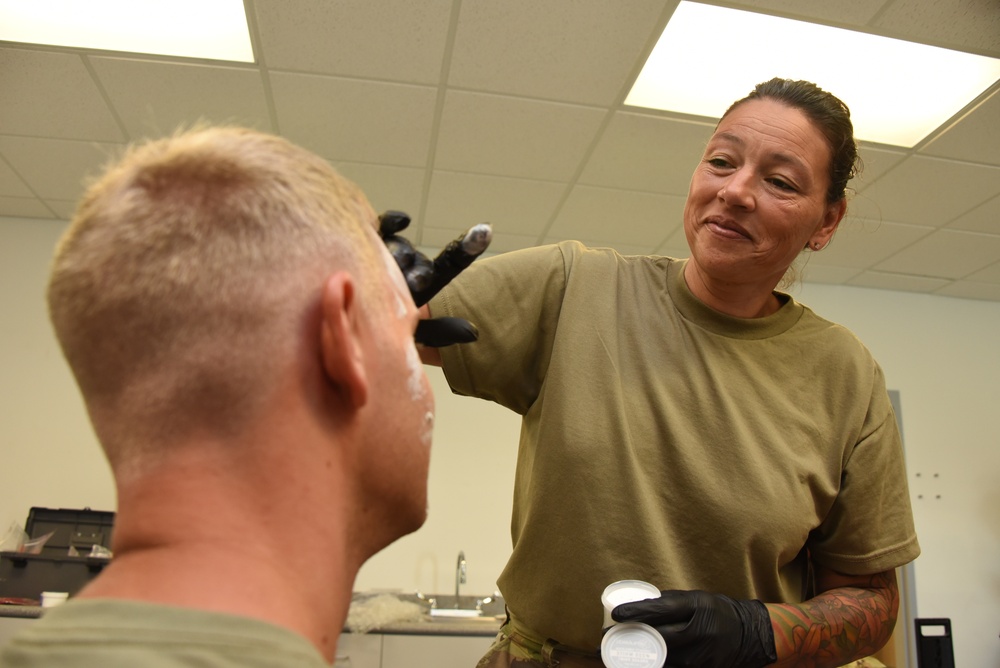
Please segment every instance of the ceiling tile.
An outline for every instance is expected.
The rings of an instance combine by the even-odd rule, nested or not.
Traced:
[[[855,218],[848,215],[841,223],[832,241],[822,251],[810,253],[809,266],[825,265],[860,269],[869,267],[878,262],[909,246],[921,238],[933,232],[935,228],[915,226]]]
[[[981,166],[934,158],[916,156],[908,158],[864,191],[855,201],[855,205],[865,209],[863,216],[889,221],[941,227],[1000,192],[1000,168]],[[875,208],[875,216],[871,213],[870,208]]]
[[[114,156],[121,150],[122,145],[93,142],[6,136],[0,135],[0,152],[37,195],[43,198],[75,200],[81,196],[84,189],[83,185],[88,176],[93,176]]]
[[[74,200],[44,199],[45,205],[55,213],[58,219],[67,221],[71,219],[75,211],[78,201]]]
[[[416,83],[439,83],[453,4],[452,0],[422,0],[418,2],[372,2],[365,0],[269,0],[254,3],[265,65],[269,68]]]
[[[851,180],[848,185],[848,216],[867,218],[875,220],[881,219],[883,214],[877,203],[865,194],[865,190],[874,183],[882,176],[905,159],[909,153],[888,149],[876,148],[863,144],[858,147],[862,165],[860,175]]]
[[[467,2],[462,4],[449,73],[449,85],[477,90],[588,104],[610,105],[623,95],[633,72],[641,63],[637,62],[649,41],[655,39],[665,7],[675,7],[675,0],[634,0],[623,3],[610,3],[605,0],[506,0],[502,2]]]
[[[667,238],[664,242],[653,250],[656,254],[679,258],[686,258],[691,256],[690,249],[687,243],[685,232],[682,225],[679,220],[677,227]],[[682,217],[683,211],[680,212]]]
[[[25,183],[3,159],[0,159],[0,196],[19,198],[30,198],[35,196]]]
[[[972,282],[989,283],[1000,284],[1000,260],[980,270],[969,275],[965,280]]]
[[[41,201],[35,198],[29,198],[0,196],[0,217],[41,218],[45,218],[50,219],[55,217],[52,211]]]
[[[573,190],[547,234],[549,237],[563,239],[585,239],[590,242],[641,247],[648,252],[662,244],[680,224],[684,205],[683,197],[578,185]]]
[[[434,88],[317,76],[275,73],[270,75],[279,127],[284,136],[332,161],[379,162],[397,166],[425,167],[427,160],[437,92]]]
[[[540,181],[442,171],[438,169],[433,176],[426,209],[426,223],[432,227],[452,229],[459,233],[480,222],[491,222],[494,227],[494,239],[507,235],[530,236],[538,239],[548,225],[566,189],[565,183]]]
[[[826,284],[843,284],[861,273],[858,268],[840,266],[820,265],[815,262],[816,257],[810,257],[802,266],[800,270],[803,282]]]
[[[262,80],[256,69],[117,58],[93,57],[91,61],[98,78],[132,139],[169,135],[180,126],[189,127],[200,121],[248,126],[266,131],[273,131],[268,112]]]
[[[873,25],[893,36],[901,36],[914,41],[921,41],[940,46],[979,52],[996,57],[1000,56],[1000,14],[997,10],[997,0],[962,0],[958,2],[929,2],[925,0],[896,0],[886,5],[886,11],[879,15]]]
[[[860,26],[866,24],[879,10],[884,0],[839,0],[835,3],[828,0],[736,0],[731,3],[734,7],[752,11],[759,10],[791,16],[802,19],[812,19],[837,25],[853,25]]]
[[[559,181],[568,181],[580,164],[605,116],[605,112],[599,109],[501,96],[451,91],[447,94],[441,120],[435,163],[435,167],[444,170]]]
[[[969,281],[956,281],[935,291],[934,294],[953,297],[994,301],[1000,301],[1000,284],[994,283],[980,283]]]
[[[866,271],[845,282],[849,285],[882,289],[915,292],[930,292],[946,285],[951,281],[946,279],[900,274],[885,273],[873,271]]]
[[[685,121],[627,112],[619,112],[614,115],[590,157],[579,179],[579,183],[625,189],[631,189],[678,195],[686,195],[692,174],[701,158],[705,147],[714,130],[714,124]]]
[[[30,136],[82,139],[100,141],[124,141],[124,136],[79,55],[8,48],[0,48],[0,115],[3,133]]]
[[[996,92],[922,149],[921,154],[950,158],[978,163],[1000,164],[1000,92]],[[1000,4],[996,13],[1000,15]]]
[[[873,267],[877,270],[882,271],[954,279],[967,277],[971,273],[983,268],[995,261],[1000,253],[1000,236],[944,229],[936,231]]]
[[[861,173],[850,183],[851,187],[860,192],[898,164],[907,157],[908,153],[903,151],[883,148],[878,148],[865,144],[860,144],[859,151],[862,163]]]
[[[345,176],[356,183],[365,193],[376,212],[381,213],[387,210],[397,210],[405,212],[415,217],[419,212],[423,204],[423,184],[426,170],[418,168],[410,168],[358,163],[334,163],[335,167]],[[420,220],[415,220],[410,224],[414,229],[419,230]],[[409,231],[403,235],[413,234]]]
[[[948,227],[952,229],[957,229],[995,234],[1000,234],[1000,196],[997,196],[955,220]]]

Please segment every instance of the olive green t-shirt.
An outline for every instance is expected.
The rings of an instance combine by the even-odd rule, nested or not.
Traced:
[[[523,415],[513,498],[512,555],[498,582],[513,617],[541,637],[589,651],[599,648],[603,615],[600,594],[608,583],[624,579],[643,579],[662,589],[700,589],[768,602],[800,602],[804,595],[807,551],[816,563],[849,574],[877,573],[909,562],[919,554],[912,518],[900,437],[879,365],[849,330],[821,318],[786,294],[777,313],[758,319],[739,319],[711,310],[690,293],[683,278],[684,261],[652,256],[627,256],[566,241],[477,261],[431,302],[432,315],[466,317],[479,327],[480,341],[441,349],[445,374],[454,392],[492,400]]]
[[[0,650],[0,668],[52,668],[58,666],[77,668],[240,668],[331,668],[329,664],[312,644],[294,632],[259,620],[226,614],[110,599],[72,600],[62,606],[46,610],[42,618],[14,636]]]

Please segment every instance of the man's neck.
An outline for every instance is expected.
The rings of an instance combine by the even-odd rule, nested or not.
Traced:
[[[252,617],[285,627],[307,638],[331,662],[348,610],[354,579],[360,564],[348,551],[345,521],[336,519],[344,509],[334,502],[324,506],[328,520],[324,530],[312,530],[302,507],[285,507],[303,500],[283,485],[280,494],[275,494],[276,484],[247,494],[246,484],[233,485],[225,475],[198,475],[188,466],[181,474],[170,470],[149,474],[129,485],[119,485],[119,509],[115,522],[114,557],[103,573],[78,595],[87,598],[113,598],[142,601]],[[288,480],[284,472],[273,472],[277,477]]]

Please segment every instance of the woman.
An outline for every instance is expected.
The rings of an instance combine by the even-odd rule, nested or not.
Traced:
[[[618,621],[642,621],[657,627],[668,645],[667,666],[841,665],[876,651],[890,636],[899,604],[894,569],[918,556],[899,435],[878,363],[852,334],[775,290],[802,249],[821,250],[829,242],[846,211],[846,188],[858,159],[848,110],[837,98],[808,83],[772,79],[725,113],[693,174],[683,220],[691,258],[628,257],[570,242],[519,251],[478,262],[429,303],[429,315],[466,318],[480,326],[480,342],[423,352],[426,363],[441,364],[454,391],[495,401],[523,415],[512,519],[513,553],[498,582],[511,616],[481,666],[600,666],[603,587],[620,579],[643,579],[664,590],[660,598],[616,608]]]

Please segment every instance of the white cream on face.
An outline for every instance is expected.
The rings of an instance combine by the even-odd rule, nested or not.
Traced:
[[[407,390],[412,401],[416,403],[425,403],[428,392],[424,368],[415,345],[411,345],[406,348],[406,356]],[[401,320],[407,319],[412,302],[408,304],[409,289],[398,266],[390,253],[383,248],[382,256],[392,283],[392,299],[394,300],[396,317]],[[421,442],[430,447],[432,439],[434,416],[431,411],[426,411],[420,437]]]

